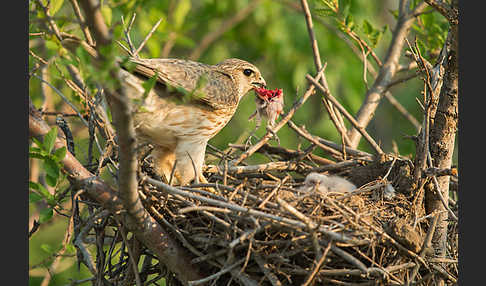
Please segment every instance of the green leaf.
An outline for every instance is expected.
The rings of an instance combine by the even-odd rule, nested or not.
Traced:
[[[53,127],[44,137],[43,148],[49,153],[51,152],[54,146],[57,135],[57,127]]]
[[[46,172],[46,179],[50,176],[49,180],[47,180],[47,182],[50,186],[54,187],[56,184],[57,180],[59,176],[60,169],[58,163],[51,158],[46,158],[43,163],[44,168]]]
[[[66,155],[67,151],[67,149],[64,145],[63,147],[59,148],[54,151],[53,156],[55,161],[58,162],[62,161]]]
[[[158,74],[157,72],[153,75],[155,76],[150,77],[149,79],[142,83],[142,87],[144,88],[144,92],[143,96],[144,100],[148,95],[149,93],[155,85],[157,81]]]
[[[345,19],[345,24],[348,29],[352,31],[353,31],[353,30],[355,26],[355,25],[352,14],[348,14]]]
[[[50,6],[49,11],[51,16],[53,16],[59,11],[63,4],[63,0],[50,0]]]
[[[32,137],[33,142],[40,148],[43,150],[43,146],[44,147],[42,142],[41,142],[37,139],[34,137]]]
[[[66,245],[66,253],[69,254],[74,254],[76,253],[76,249],[72,243],[70,243]]]
[[[29,152],[29,157],[31,158],[35,158],[44,160],[46,157],[47,156],[41,153]]]
[[[46,182],[49,186],[54,187],[56,186],[57,182],[57,177],[54,177],[50,175],[46,174],[45,178],[46,180]]]
[[[363,22],[363,27],[362,25],[363,31],[364,33],[368,35],[369,35],[375,30],[371,24],[365,19]]]
[[[30,193],[29,191],[29,201],[30,203],[34,203],[42,200],[43,198],[43,196],[35,192],[31,191]]]
[[[44,223],[48,221],[52,218],[53,214],[53,209],[51,208],[45,208],[41,210],[39,214],[39,221],[40,223]]]
[[[44,198],[48,199],[52,197],[52,196],[46,188],[42,185],[38,183],[30,181],[29,184],[29,188],[38,191]]]
[[[55,251],[54,250],[49,244],[41,244],[40,248],[46,252],[46,253],[51,254]]]

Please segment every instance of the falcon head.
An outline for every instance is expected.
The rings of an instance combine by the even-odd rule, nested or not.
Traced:
[[[266,83],[259,70],[256,66],[243,60],[238,59],[234,58],[230,58],[223,61],[215,65],[219,69],[231,78],[234,82],[238,90],[238,94],[240,99],[248,92],[253,89],[258,88],[266,87]]]

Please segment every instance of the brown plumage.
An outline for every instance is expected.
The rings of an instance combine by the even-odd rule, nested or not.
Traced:
[[[219,132],[231,119],[241,98],[253,88],[265,86],[265,81],[256,67],[248,62],[238,59],[227,59],[215,65],[209,65],[193,61],[177,59],[137,59],[133,58],[129,60],[136,66],[131,73],[125,70],[120,71],[126,94],[131,98],[137,108],[134,114],[134,122],[138,141],[151,143],[154,147],[152,154],[158,173],[168,179],[177,160],[174,174],[175,182],[183,185],[187,184],[197,176],[202,180],[202,169],[207,142]],[[141,83],[156,75],[157,84],[144,96],[145,90]],[[193,162],[197,173],[194,173]]]

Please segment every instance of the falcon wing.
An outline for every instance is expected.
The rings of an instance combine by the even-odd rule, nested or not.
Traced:
[[[216,69],[209,65],[188,60],[174,59],[142,59],[130,58],[131,62],[135,63],[135,67],[134,72],[147,78],[150,78],[157,74],[157,82],[165,86],[170,89],[172,88],[180,92],[177,93],[181,99],[185,96],[190,96],[190,100],[203,103],[216,109],[238,105],[238,100],[237,91],[230,76]]]

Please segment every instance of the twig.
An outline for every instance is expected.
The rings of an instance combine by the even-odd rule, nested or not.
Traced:
[[[70,2],[73,8],[75,14],[79,21],[81,29],[84,35],[86,40],[89,45],[94,46],[95,44],[93,40],[88,27],[87,26],[83,16],[80,10],[79,4],[78,4],[77,0],[70,0]]]
[[[384,96],[392,106],[409,121],[418,130],[420,129],[421,125],[413,115],[412,115],[401,105],[389,91],[385,91],[387,92],[384,92]]]
[[[61,41],[64,39],[59,31],[59,27],[58,29],[57,25],[52,18],[49,11],[50,7],[46,6],[44,6],[40,0],[36,0],[36,2],[43,10],[46,16],[46,19],[54,34],[60,42]],[[49,2],[48,2],[49,4],[51,3]]]
[[[135,56],[134,53],[134,47],[129,34],[131,30],[133,24],[136,17],[136,13],[133,13],[129,24],[127,28],[125,22],[123,15],[121,17],[122,24],[124,28],[125,40],[127,43],[129,47],[129,53],[131,56]]]
[[[278,278],[275,274],[270,271],[270,267],[268,265],[258,253],[254,253],[253,256],[256,263],[257,261],[257,263],[259,267],[263,272],[265,276],[270,282],[273,286],[280,286],[282,285],[282,281],[281,283]]]
[[[344,158],[343,153],[319,142],[319,140],[302,128],[300,128],[290,120],[287,123],[291,129],[292,129],[298,134],[314,144],[322,149],[327,152],[337,157]]]
[[[130,261],[131,267],[132,265],[133,272],[135,276],[136,284],[138,286],[142,286],[142,284],[138,270],[138,265],[136,261],[135,260],[134,254],[128,243],[128,241],[125,232],[122,225],[119,225],[120,232],[125,243],[128,251]]]
[[[307,286],[311,284],[314,279],[314,278],[319,271],[330,249],[333,242],[331,241],[329,241],[327,246],[324,251],[322,255],[316,264],[312,271],[308,276],[306,280],[302,285],[303,286]]]
[[[190,286],[195,285],[199,285],[210,281],[219,277],[224,274],[229,272],[236,267],[241,264],[245,261],[245,258],[242,258],[233,264],[223,269],[222,269],[216,273],[199,280],[188,281],[188,285]]]
[[[147,182],[153,185],[162,191],[170,193],[174,195],[180,195],[186,197],[195,199],[199,201],[225,208],[229,209],[236,212],[240,212],[255,216],[264,218],[276,221],[282,223],[292,225],[297,227],[301,227],[305,228],[308,226],[306,224],[296,220],[285,218],[248,208],[240,206],[235,204],[223,202],[216,200],[204,197],[172,187],[162,182],[150,178],[146,178]],[[318,231],[328,236],[332,239],[336,241],[353,243],[357,243],[359,242],[343,234],[339,234],[335,232],[329,230],[324,226],[319,226]]]
[[[420,254],[419,254],[421,258],[424,258],[427,251],[431,246],[431,243],[433,236],[437,223],[439,216],[435,213],[427,234],[424,240]],[[412,273],[409,279],[409,281],[413,281],[418,273],[419,267],[420,269],[420,264],[417,263],[412,271]]]
[[[134,53],[133,55],[134,57],[138,57],[138,54],[144,46],[148,40],[152,35],[160,24],[163,19],[164,18],[160,18],[157,22],[152,28],[146,36],[140,45]]]
[[[311,43],[316,70],[318,71],[322,69],[322,64],[318,47],[318,44],[314,34],[312,16],[308,5],[307,0],[300,0],[301,4],[305,17],[307,28]],[[335,126],[340,132],[346,145],[350,144],[349,138],[346,134],[346,129],[342,119],[339,113],[335,111],[332,104],[326,99],[323,99],[324,106],[329,114],[331,119]],[[323,74],[320,80],[325,88],[328,89],[327,81],[325,75]]]
[[[384,153],[382,149],[378,146],[374,140],[366,131],[347,111],[327,90],[314,79],[309,75],[307,73],[306,78],[307,79],[323,93],[341,112],[351,123],[368,142],[372,147],[378,155],[380,155]]]

